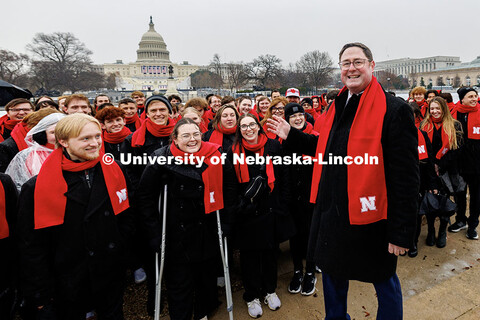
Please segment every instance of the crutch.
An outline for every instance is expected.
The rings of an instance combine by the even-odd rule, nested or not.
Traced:
[[[229,314],[229,320],[233,320],[233,302],[231,289],[231,285],[229,273],[228,258],[227,244],[227,240],[226,236],[223,240],[223,233],[221,227],[220,217],[219,210],[216,211],[218,231],[220,251],[223,265],[225,282],[226,298],[227,306],[227,310]],[[225,241],[225,244],[222,242]]]
[[[163,198],[163,210],[162,209],[162,195],[159,196],[158,208],[160,213],[163,212],[162,217],[162,239],[161,243],[160,264],[159,268],[159,253],[156,251],[155,260],[156,284],[155,293],[155,303],[154,320],[160,320],[161,289],[161,282],[163,273],[165,256],[166,227],[167,203],[167,183],[164,187]]]

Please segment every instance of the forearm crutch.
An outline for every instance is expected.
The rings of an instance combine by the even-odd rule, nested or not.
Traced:
[[[159,265],[159,253],[156,251],[155,260],[156,286],[155,291],[155,303],[154,320],[160,320],[161,288],[161,282],[163,274],[165,255],[166,228],[167,202],[167,183],[164,187],[163,200],[163,210],[162,207],[162,197],[160,194],[158,206],[159,212],[162,216],[162,236],[160,258],[160,268]]]
[[[227,310],[229,314],[229,320],[233,320],[233,302],[232,295],[230,278],[229,274],[228,257],[227,244],[227,240],[226,236],[223,240],[223,233],[221,228],[220,215],[218,209],[216,212],[218,230],[219,242],[221,257],[223,265],[225,282],[226,299],[227,305]],[[224,243],[225,240],[225,245]]]

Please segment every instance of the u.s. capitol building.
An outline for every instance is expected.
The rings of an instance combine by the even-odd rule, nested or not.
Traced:
[[[112,74],[116,74],[116,89],[121,90],[143,90],[162,91],[167,89],[167,80],[169,77],[169,66],[173,67],[173,76],[179,89],[188,89],[190,86],[190,80],[189,75],[198,70],[200,66],[190,65],[186,61],[181,64],[172,63],[167,46],[162,36],[155,31],[154,24],[150,16],[149,30],[142,35],[137,52],[137,58],[136,62],[125,64],[120,60],[115,63],[107,63],[96,67],[98,72],[101,72],[107,75]]]

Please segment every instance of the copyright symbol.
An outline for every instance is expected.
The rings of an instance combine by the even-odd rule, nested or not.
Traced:
[[[103,155],[102,159],[103,163],[107,165],[111,165],[114,161],[114,157],[111,153],[107,153]]]

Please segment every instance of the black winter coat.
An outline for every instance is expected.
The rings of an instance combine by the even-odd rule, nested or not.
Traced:
[[[162,227],[162,219],[159,212],[159,199],[163,197],[164,185],[167,184],[166,250],[165,261],[169,264],[177,264],[197,262],[203,262],[219,255],[219,242],[216,215],[215,211],[206,215],[204,205],[204,184],[202,178],[202,173],[208,166],[204,163],[202,167],[197,168],[193,165],[177,165],[173,164],[161,165],[155,164],[147,166],[141,178],[137,195],[139,206],[139,211],[142,216],[146,233],[154,250],[160,250]],[[233,167],[229,162],[223,166],[223,186],[224,208],[220,213],[222,223],[227,224],[232,213],[237,192]],[[154,152],[152,156],[172,156],[168,145]],[[163,199],[161,203],[160,208],[163,208]]]
[[[0,269],[0,294],[7,288],[11,287],[15,283],[17,271],[16,258],[17,251],[14,246],[14,237],[17,215],[17,200],[18,196],[16,187],[11,178],[7,174],[0,173],[0,183],[2,183],[5,194],[5,210],[7,222],[9,229],[9,237],[0,240],[0,254],[1,258]]]
[[[470,179],[470,177],[476,179],[476,180],[480,179],[480,169],[478,164],[480,163],[480,140],[477,140],[468,138],[468,113],[463,113],[457,112],[457,119],[462,126],[463,133],[463,145],[458,149],[459,155],[458,154],[459,164],[459,170],[461,175]]]
[[[23,185],[19,200],[18,232],[21,267],[21,281],[25,296],[31,298],[36,306],[44,305],[52,299],[60,301],[74,301],[80,305],[88,304],[95,296],[104,295],[123,290],[129,241],[133,231],[133,218],[131,208],[114,216],[100,164],[88,170],[90,184],[86,178],[87,171],[73,172],[64,171],[63,175],[68,186],[64,224],[36,230],[34,226],[34,193],[37,177],[33,177]],[[89,291],[92,297],[84,297]],[[131,190],[129,183],[127,178],[127,188]],[[134,201],[129,198],[131,207]]]
[[[18,147],[15,141],[11,136],[4,141],[0,144],[0,172],[4,173],[6,170],[8,166],[11,161],[19,151]]]
[[[121,152],[125,154],[124,156],[125,158],[137,156],[143,157],[144,153],[148,156],[158,149],[165,146],[169,145],[169,137],[156,137],[146,130],[145,138],[145,142],[143,146],[139,147],[132,147],[132,138],[133,134],[129,135],[122,144],[121,148]],[[130,179],[135,190],[137,189],[139,181],[147,165],[141,165],[130,163],[127,167],[127,173]]]
[[[235,230],[233,235],[235,244],[243,250],[259,250],[276,249],[279,243],[290,239],[296,232],[292,217],[289,210],[291,198],[290,189],[290,179],[287,168],[283,165],[274,165],[275,182],[273,192],[268,192],[269,188],[252,206],[247,199],[242,198],[249,183],[241,183],[239,195],[237,202],[241,205],[235,219]],[[283,156],[280,143],[277,140],[268,139],[264,147],[264,156]],[[266,178],[266,167],[258,164],[248,165],[249,177],[252,179],[260,174]],[[233,153],[231,149],[227,154],[227,159],[234,161]],[[252,151],[245,150],[245,156],[256,156]]]
[[[441,185],[438,177],[435,171],[434,164],[435,159],[436,161],[436,153],[433,149],[429,139],[427,133],[421,130],[422,135],[424,136],[428,157],[428,158],[419,161],[420,185],[419,191],[423,194],[425,192],[430,190],[439,189]]]
[[[230,150],[233,144],[235,138],[235,134],[228,134],[230,135],[225,134],[223,135],[222,150],[225,153],[227,153],[229,149]],[[214,130],[213,128],[204,133],[202,140],[205,141],[209,141]]]
[[[384,118],[381,140],[385,167],[385,175],[388,198],[388,218],[371,224],[363,225],[351,225],[349,221],[347,185],[347,167],[343,165],[324,166],[322,172],[313,218],[308,251],[307,255],[325,272],[338,278],[375,282],[386,280],[395,273],[397,257],[387,251],[389,243],[406,248],[410,247],[414,236],[419,186],[418,134],[415,127],[411,108],[401,100],[390,95],[386,94],[387,109]],[[359,99],[353,96],[345,108],[348,91],[336,97],[335,102],[336,111],[325,154],[331,153],[335,156],[346,156],[349,133],[358,107]],[[304,154],[314,155],[318,138],[292,128],[283,145]]]

